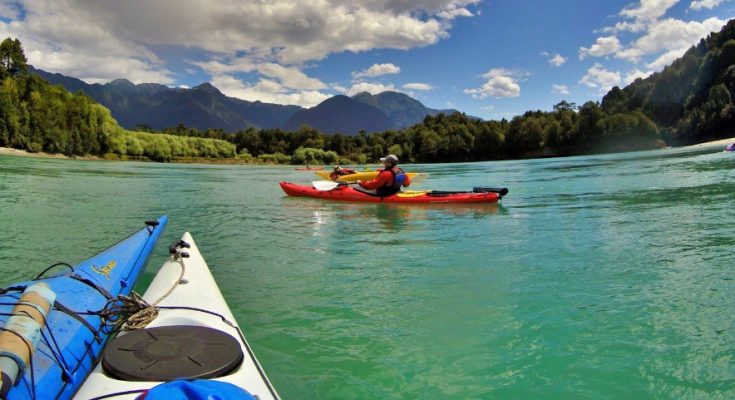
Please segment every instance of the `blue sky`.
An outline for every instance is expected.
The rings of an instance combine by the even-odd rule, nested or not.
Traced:
[[[102,0],[0,0],[0,36],[20,38],[31,65],[97,84],[124,77],[136,83],[153,82],[176,87],[191,87],[209,81],[227,95],[248,100],[311,107],[334,95],[391,90],[407,93],[431,108],[452,108],[486,119],[510,118],[529,110],[549,110],[561,100],[582,104],[590,100],[597,101],[614,85],[622,86],[663,68],[712,31],[717,31],[735,15],[735,0],[642,0],[638,1],[540,0],[499,1],[491,0],[312,0],[308,1]]]

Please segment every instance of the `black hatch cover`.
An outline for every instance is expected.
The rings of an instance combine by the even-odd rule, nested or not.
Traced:
[[[131,381],[166,381],[176,379],[213,378],[226,375],[238,367],[242,363],[243,353],[239,342],[228,334],[215,329],[198,326],[177,325],[138,330],[118,337],[106,346],[103,354],[102,365],[106,373],[116,378]]]

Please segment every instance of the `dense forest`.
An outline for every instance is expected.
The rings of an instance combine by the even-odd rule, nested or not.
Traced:
[[[71,93],[59,86],[51,85],[36,75],[27,73],[27,61],[20,42],[9,38],[0,43],[0,146],[22,149],[32,152],[62,153],[70,156],[95,155],[111,158],[136,158],[165,161],[181,158],[231,158],[235,156],[235,146],[226,141],[192,137],[182,137],[142,132],[133,132],[122,129],[112,117],[108,109],[98,104],[81,92]]]
[[[0,145],[36,151],[57,152],[72,155],[94,154],[121,157],[142,157],[165,161],[185,157],[236,158],[242,162],[310,164],[323,163],[365,163],[388,153],[397,154],[402,160],[419,162],[475,161],[530,157],[542,157],[651,149],[671,145],[684,145],[733,136],[735,132],[735,20],[731,20],[719,33],[713,33],[688,50],[685,55],[660,72],[636,81],[624,88],[614,87],[598,102],[590,101],[580,106],[563,101],[553,106],[553,111],[529,111],[508,121],[485,121],[460,114],[428,116],[420,123],[404,129],[351,136],[339,134],[326,135],[304,124],[293,133],[277,129],[245,129],[233,133],[215,129],[199,130],[180,125],[158,132],[140,126],[135,133],[120,128],[107,110],[82,93],[69,93],[25,72],[26,60],[19,40],[6,39],[0,47]]]

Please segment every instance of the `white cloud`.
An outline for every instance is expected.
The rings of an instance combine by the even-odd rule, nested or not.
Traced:
[[[396,91],[396,88],[391,84],[385,85],[378,83],[360,82],[355,84],[351,87],[347,93],[348,97],[362,92],[367,92],[371,94],[378,94],[385,91]]]
[[[0,34],[19,38],[22,43],[30,64],[43,69],[77,77],[90,83],[104,82],[123,77],[136,83],[153,82],[168,84],[174,82],[171,72],[166,69],[159,58],[146,47],[135,42],[127,40],[124,36],[110,29],[81,7],[77,9],[66,9],[63,1],[45,3],[29,1],[24,4],[25,19],[21,21],[13,21],[6,25],[0,23]]]
[[[622,22],[617,22],[614,26],[601,29],[602,32],[607,33],[631,32],[636,33],[644,31],[648,25],[642,21],[635,21],[633,22],[625,21]]]
[[[504,76],[511,77],[517,77],[524,74],[522,72],[514,71],[503,68],[494,68],[489,70],[485,73],[479,76],[485,78],[504,77]]]
[[[619,15],[629,20],[620,22],[611,27],[603,28],[604,32],[617,32],[626,31],[640,33],[639,37],[626,46],[622,47],[617,39],[604,46],[599,38],[597,44],[589,48],[580,48],[580,60],[589,55],[597,56],[613,54],[615,58],[626,60],[630,62],[637,63],[647,59],[646,68],[653,70],[660,70],[684,54],[688,48],[713,31],[719,31],[726,21],[715,17],[702,21],[685,21],[672,18],[660,19],[680,0],[641,0],[640,2],[621,11]],[[690,5],[690,9],[712,8],[720,4],[725,0],[694,0]],[[656,56],[655,61],[650,61],[651,56]]]
[[[472,15],[466,8],[477,1],[428,0],[413,2],[365,2],[353,0],[315,0],[311,1],[287,0],[265,2],[226,0],[214,2],[199,0],[131,0],[124,2],[92,2],[81,0],[57,0],[53,7],[26,0],[26,8],[32,8],[33,12],[26,20],[26,24],[54,22],[55,16],[67,17],[74,15],[85,16],[85,24],[103,27],[128,41],[150,45],[175,45],[200,49],[221,54],[245,53],[267,57],[278,63],[292,64],[321,59],[330,54],[348,51],[357,52],[380,48],[407,49],[430,45],[448,36],[453,16]],[[55,40],[63,43],[68,36],[62,32]]]
[[[620,13],[621,16],[639,21],[650,21],[655,20],[665,14],[669,8],[679,2],[679,0],[641,0],[637,6],[623,9]]]
[[[677,59],[684,55],[687,49],[685,47],[680,49],[670,50],[662,55],[652,62],[646,64],[646,67],[652,70],[662,71],[665,66],[670,65]]]
[[[463,92],[475,99],[483,99],[488,97],[501,98],[516,97],[520,95],[520,86],[517,79],[528,75],[526,72],[509,70],[504,68],[494,68],[479,76],[488,80],[480,88],[464,89]]]
[[[375,77],[384,75],[389,74],[396,74],[400,73],[400,67],[397,66],[391,63],[386,63],[384,64],[374,64],[365,70],[352,72],[352,78],[357,79],[367,77]]]
[[[458,17],[470,17],[474,15],[464,6],[469,4],[473,4],[479,2],[479,0],[474,0],[472,1],[453,1],[448,4],[443,11],[440,12],[436,15],[439,17],[447,20],[451,20]]]
[[[428,91],[433,90],[436,88],[431,85],[424,83],[408,83],[401,86],[405,89],[411,90]]]
[[[636,79],[640,78],[644,79],[651,75],[654,71],[641,71],[636,68],[632,70],[625,76],[624,81],[625,85],[628,85],[635,81]]]
[[[293,67],[287,67],[273,63],[263,63],[256,66],[257,71],[262,75],[269,77],[278,79],[282,85],[288,88],[314,90],[323,89],[327,87],[324,83],[317,79],[309,77],[301,71]]]
[[[663,59],[655,65],[674,60],[670,57],[677,52],[679,57],[689,48],[711,32],[719,30],[727,22],[718,18],[713,17],[701,22],[693,21],[687,22],[675,19],[666,19],[652,23],[647,32],[635,41],[627,48],[617,53],[615,57],[632,61],[639,61],[642,57],[665,51],[669,52],[668,58]]]
[[[88,83],[105,83],[115,79],[123,77],[137,84],[142,83],[155,82],[165,84],[170,84],[174,82],[171,73],[165,69],[156,67],[143,60],[103,54],[98,55],[90,54],[73,54],[66,52],[40,51],[36,48],[26,53],[30,64],[43,67],[42,69],[80,78]],[[32,47],[24,45],[25,49]]]
[[[332,89],[338,93],[342,93],[343,94],[347,93],[349,89],[345,87],[338,84],[334,84],[336,85],[332,85]]]
[[[304,89],[315,90],[327,88],[327,85],[317,79],[311,78],[295,67],[291,66],[284,66],[269,62],[261,62],[245,57],[223,60],[213,60],[204,62],[192,61],[190,63],[197,66],[211,75],[223,74],[246,73],[256,72],[263,76],[273,79],[278,80],[284,87],[292,89]]]
[[[276,81],[265,79],[261,79],[258,83],[251,85],[246,84],[241,80],[229,75],[224,74],[213,76],[212,84],[226,95],[251,101],[257,100],[268,103],[299,105],[303,107],[312,107],[320,103],[330,97],[330,96],[320,92],[308,90],[296,92],[289,91]]]
[[[511,77],[503,76],[496,76],[489,78],[489,80],[479,88],[469,89],[464,89],[463,92],[476,99],[483,99],[489,97],[499,98],[516,97],[520,95],[520,87]]]
[[[579,52],[579,59],[581,60],[588,56],[600,57],[612,54],[617,52],[623,47],[616,36],[609,36],[607,37],[601,37],[597,38],[596,43],[591,46],[590,48],[580,47]]]
[[[564,57],[557,53],[554,57],[553,57],[548,60],[549,64],[553,67],[559,67],[565,63],[566,63],[567,59],[567,58]]]
[[[306,73],[306,66],[331,54],[368,51],[378,49],[409,49],[431,45],[448,36],[455,18],[474,16],[472,9],[480,0],[423,0],[407,1],[379,0],[368,2],[360,0],[315,0],[307,2],[298,0],[256,1],[225,0],[214,2],[203,0],[138,0],[97,2],[84,0],[21,0],[17,1],[0,0],[0,15],[12,22],[0,22],[0,33],[6,33],[23,41],[30,63],[39,68],[81,78],[89,82],[102,82],[124,77],[137,83],[148,82],[176,84],[175,76],[155,52],[162,48],[185,49],[193,55],[187,60],[210,74],[221,90],[229,95],[246,99],[308,106],[327,97],[322,91],[330,86]],[[242,81],[244,73],[251,82]]]
[[[689,8],[695,10],[707,9],[711,9],[716,7],[720,5],[724,0],[695,0],[693,1],[692,1]]]
[[[551,94],[556,94],[569,95],[570,93],[567,86],[565,85],[561,85],[553,84],[552,87]]]
[[[659,18],[665,15],[668,10],[680,0],[642,0],[636,5],[625,8],[618,14],[629,21],[621,21],[610,27],[603,28],[602,31],[607,33],[630,32],[636,33],[643,32],[648,28],[649,24],[655,21]]]
[[[621,77],[619,72],[605,70],[602,64],[596,63],[586,71],[587,73],[579,82],[589,87],[598,89],[600,93],[604,93],[610,90],[614,86],[619,85],[621,81]]]

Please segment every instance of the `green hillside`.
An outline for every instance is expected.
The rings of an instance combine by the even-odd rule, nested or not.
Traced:
[[[623,89],[614,88],[603,98],[602,108],[608,115],[640,111],[657,124],[664,140],[675,145],[696,143],[704,141],[732,136],[735,132],[735,111],[733,107],[735,90],[735,20],[730,20],[719,33],[713,33],[688,50],[683,57],[674,62],[660,73],[656,73],[645,79],[639,79]]]
[[[27,62],[20,41],[7,38],[0,45],[0,147],[10,147],[35,152],[61,153],[71,156],[96,155],[117,158],[136,158],[166,161],[182,157],[197,157],[230,158],[235,156],[235,146],[225,141],[205,138],[186,137],[126,131],[118,125],[108,109],[98,104],[82,92],[70,93],[61,86],[51,85],[38,76],[27,72]]]

